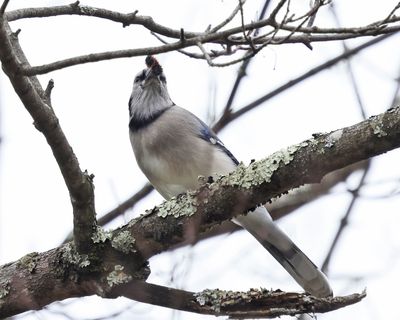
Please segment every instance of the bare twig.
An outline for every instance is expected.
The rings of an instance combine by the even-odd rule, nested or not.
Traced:
[[[230,94],[227,102],[223,111],[221,118],[223,118],[227,116],[227,114],[231,112],[231,108],[234,100],[238,91],[240,84],[242,80],[246,74],[246,70],[249,65],[251,61],[251,59],[245,59],[241,65],[238,72],[236,79]],[[261,11],[259,16],[259,20],[263,19],[266,13],[266,11],[271,1],[272,0],[266,0]],[[257,36],[259,32],[259,28],[254,31],[254,36]],[[214,127],[214,130],[218,131],[217,128]],[[221,119],[217,121],[221,121]]]
[[[258,51],[254,45],[254,44],[250,36],[246,33],[244,16],[244,11],[243,4],[242,0],[237,0],[239,1],[240,13],[241,19],[242,31],[243,37],[249,45],[254,55],[258,52]],[[250,32],[252,31],[251,29]]]
[[[0,15],[3,15],[5,13],[6,7],[7,7],[10,0],[4,0],[0,8]]]
[[[350,59],[346,59],[346,64],[353,89],[353,91],[356,97],[361,115],[363,119],[366,119],[367,117],[364,104],[362,100],[359,88],[357,83],[355,77]],[[340,26],[339,18],[337,15],[334,4],[332,2],[330,8],[334,19],[338,27]],[[349,49],[345,41],[343,41],[342,44],[344,52],[348,52],[350,50]]]
[[[206,32],[195,32],[185,31],[183,39],[181,30],[175,30],[155,23],[151,17],[139,16],[135,13],[125,14],[92,7],[82,6],[78,4],[46,8],[36,8],[22,9],[5,13],[7,17],[10,20],[37,17],[45,17],[61,15],[81,15],[100,18],[122,23],[125,26],[131,24],[141,25],[155,33],[179,40],[173,43],[155,47],[143,48],[97,53],[75,57],[51,63],[46,65],[33,67],[26,66],[19,71],[26,75],[33,75],[46,73],[63,68],[85,63],[106,60],[167,52],[207,43],[223,44],[230,48],[239,45],[245,45],[254,50],[258,44],[264,47],[269,44],[294,43],[303,43],[309,46],[310,42],[321,41],[333,41],[396,32],[400,29],[399,25],[387,26],[400,20],[395,16],[385,21],[384,26],[382,20],[357,28],[305,28],[301,26],[290,26],[283,22],[279,23],[275,21],[276,15],[287,0],[281,0],[272,12],[269,18],[257,21],[214,33]],[[246,31],[250,31],[267,26],[276,27],[272,37],[259,37],[250,41],[247,36],[235,36]],[[278,30],[286,30],[292,33],[288,36],[277,36]],[[225,53],[235,52],[229,49]],[[237,58],[235,62],[243,60]]]
[[[54,80],[52,79],[50,79],[45,90],[45,99],[47,104],[51,107],[51,93],[54,87]]]
[[[400,1],[392,10],[385,19],[382,20],[382,24],[387,23],[385,22],[390,21],[391,17],[392,19],[394,14],[400,7]]]
[[[336,64],[341,61],[350,57],[354,55],[362,50],[374,45],[386,39],[393,34],[388,34],[377,38],[375,38],[358,46],[327,61],[321,64],[316,67],[309,70],[303,74],[290,81],[259,98],[247,105],[241,108],[235,112],[230,114],[215,124],[214,127],[216,129],[220,129],[222,125],[225,125],[239,117],[245,113],[248,112],[266,101],[274,97],[282,92],[287,89],[296,85],[306,79]]]
[[[239,11],[241,7],[246,1],[247,0],[241,0],[230,15],[223,21],[219,24],[212,28],[207,32],[212,33],[214,33],[221,29],[230,22],[232,21]]]
[[[108,223],[110,222],[118,216],[125,212],[126,210],[131,209],[137,204],[137,202],[141,200],[149,194],[153,189],[153,187],[148,183],[141,188],[141,189],[128,199],[126,200],[115,208],[104,215],[98,219],[98,223],[100,226],[104,226]]]
[[[60,126],[59,121],[53,110],[46,102],[46,94],[36,77],[29,77],[19,74],[18,71],[24,65],[29,67],[27,60],[20,46],[17,38],[11,31],[6,21],[0,15],[0,59],[3,65],[3,69],[9,78],[25,107],[31,115],[34,120],[35,127],[42,132],[51,148],[60,169],[69,192],[74,214],[74,239],[78,249],[81,252],[87,252],[92,242],[91,237],[95,227],[94,197],[92,181],[92,176],[86,173],[81,171],[78,161],[69,143]]]
[[[359,192],[363,185],[369,171],[370,166],[368,165],[364,171],[362,176],[357,187],[352,191],[352,198],[346,211],[346,212],[341,220],[339,227],[337,231],[323,263],[321,269],[324,273],[328,274],[328,267],[331,260],[333,254],[339,242],[341,236],[348,223],[349,218],[353,210],[354,206],[356,202],[359,197]]]

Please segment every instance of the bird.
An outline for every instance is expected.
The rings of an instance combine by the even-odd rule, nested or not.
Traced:
[[[135,76],[131,95],[129,101],[129,137],[138,166],[156,190],[167,200],[175,196],[200,187],[199,176],[208,177],[213,177],[217,175],[225,175],[235,170],[239,162],[216,135],[211,128],[191,112],[176,105],[170,97],[167,87],[167,83],[163,68],[154,56],[149,55],[145,59],[146,68],[141,71]],[[283,267],[291,276],[307,293],[320,298],[332,296],[333,292],[327,278],[316,266],[275,223],[264,206],[259,206],[255,210],[234,218],[232,221],[247,230]]]

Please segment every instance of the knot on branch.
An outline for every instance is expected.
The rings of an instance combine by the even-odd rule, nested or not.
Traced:
[[[138,10],[135,10],[135,11],[126,15],[126,19],[122,22],[123,29],[124,28],[130,25],[134,20],[135,19],[138,12]]]

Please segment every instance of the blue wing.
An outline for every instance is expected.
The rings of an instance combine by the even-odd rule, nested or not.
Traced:
[[[217,136],[204,122],[199,119],[198,120],[201,125],[199,137],[204,140],[214,145],[220,149],[223,152],[232,160],[235,165],[239,165],[239,162],[234,156],[225,146],[223,143]]]

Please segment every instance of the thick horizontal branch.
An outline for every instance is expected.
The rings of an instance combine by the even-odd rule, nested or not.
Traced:
[[[155,208],[150,212],[125,226],[121,229],[128,231],[136,240],[136,246],[146,259],[154,255],[169,249],[184,241],[189,242],[195,242],[199,234],[237,215],[242,214],[258,205],[282,194],[293,188],[306,184],[319,182],[324,175],[332,171],[386,152],[400,146],[400,106],[389,110],[384,113],[352,126],[337,130],[333,132],[316,136],[299,144],[280,151],[263,160],[253,163],[248,167],[240,165],[237,170],[226,177],[222,177],[212,184],[204,184],[199,190],[179,196]]]
[[[92,181],[92,177],[85,172],[81,171],[78,161],[69,143],[60,126],[59,121],[52,108],[48,94],[44,91],[36,77],[30,77],[22,75],[17,72],[22,65],[29,68],[29,64],[19,44],[16,34],[12,33],[7,22],[0,16],[0,58],[3,68],[15,90],[25,107],[33,119],[35,127],[44,135],[52,151],[60,169],[69,192],[74,213],[74,232],[75,240],[79,250],[87,252],[91,242],[91,237],[95,227],[94,195]]]

